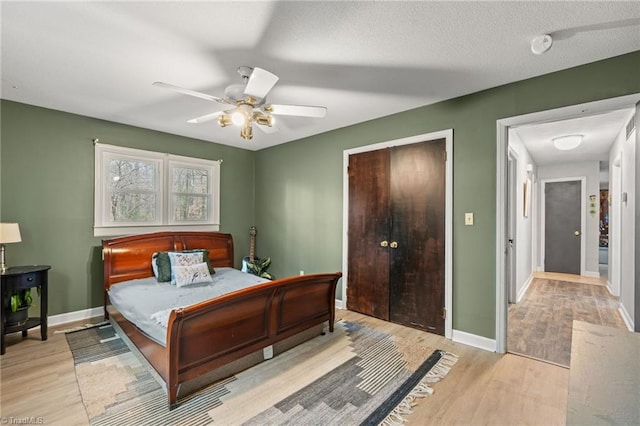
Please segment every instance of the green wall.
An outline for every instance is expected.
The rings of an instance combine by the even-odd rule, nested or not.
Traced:
[[[23,242],[7,245],[7,260],[10,265],[35,264],[47,264],[52,266],[49,277],[49,315],[81,310],[102,305],[102,283],[101,238],[93,238],[94,188],[94,149],[92,140],[98,137],[101,143],[209,159],[224,159],[221,168],[221,231],[234,234],[236,266],[240,267],[240,259],[248,250],[248,229],[254,221],[254,152],[168,134],[2,100],[1,107],[0,184],[2,209],[0,215],[2,222],[19,222]]]
[[[279,277],[308,273],[340,270],[342,266],[342,172],[343,150],[450,128],[454,129],[453,329],[491,338],[495,338],[495,315],[496,119],[640,92],[640,51],[623,56],[507,85],[255,152],[6,101],[1,102],[0,189],[0,220],[20,222],[23,243],[8,245],[8,262],[13,265],[38,263],[51,264],[50,314],[70,312],[102,305],[102,269],[98,239],[93,237],[93,137],[104,143],[210,159],[224,159],[221,170],[221,231],[234,234],[237,267],[248,252],[248,227],[254,224],[258,227],[257,254],[274,259],[270,271]],[[475,227],[463,226],[463,212],[475,212]]]
[[[342,201],[343,193],[342,173],[343,151],[352,148],[450,128],[454,129],[453,270],[453,329],[495,339],[496,283],[495,258],[496,236],[496,121],[502,118],[640,92],[640,51],[626,55],[503,86],[330,132],[256,152],[256,224],[259,234],[259,254],[272,257],[272,272],[279,276],[296,274],[303,269],[306,273],[341,270],[342,264]],[[464,212],[475,212],[475,227],[464,227]]]

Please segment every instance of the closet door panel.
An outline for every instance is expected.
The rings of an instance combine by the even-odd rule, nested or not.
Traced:
[[[389,248],[380,244],[388,240],[389,218],[389,149],[384,149],[349,156],[349,222],[348,239],[347,304],[348,309],[389,321],[389,290],[388,286],[389,266]]]
[[[443,309],[444,305],[445,237],[445,139],[396,147],[392,149],[390,163],[390,216],[392,220],[390,231],[390,243],[397,243],[397,248],[390,248],[390,266],[389,281],[390,303],[390,321],[407,325],[444,335]]]

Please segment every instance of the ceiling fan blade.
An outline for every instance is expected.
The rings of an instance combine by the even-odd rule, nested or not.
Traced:
[[[312,106],[286,105],[278,105],[272,104],[264,107],[264,110],[275,115],[282,115],[297,116],[319,118],[323,118],[326,116],[327,108],[326,107]]]
[[[225,113],[225,111],[220,111],[208,114],[188,120],[187,122],[197,124],[205,122],[216,119],[216,118]]]
[[[279,79],[279,77],[270,72],[260,68],[254,68],[249,78],[245,89],[244,94],[258,99],[262,99],[266,97],[269,92],[275,85]]]
[[[195,91],[166,83],[157,81],[152,84],[155,86],[160,87],[168,89],[184,94],[215,102],[223,103],[228,105],[229,102],[222,98]]]
[[[257,124],[259,123],[255,123],[257,128],[258,128],[266,134],[271,134],[275,133],[279,131],[279,129],[276,124],[272,124],[272,126]]]

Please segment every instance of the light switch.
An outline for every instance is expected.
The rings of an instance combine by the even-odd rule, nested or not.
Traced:
[[[472,226],[474,223],[474,217],[473,213],[465,213],[465,225],[470,226]]]

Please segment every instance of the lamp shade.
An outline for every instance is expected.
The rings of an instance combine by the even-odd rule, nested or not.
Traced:
[[[18,223],[0,223],[0,244],[9,243],[21,242],[21,237]]]

